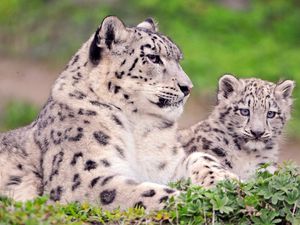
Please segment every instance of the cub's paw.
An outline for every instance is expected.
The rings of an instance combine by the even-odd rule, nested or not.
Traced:
[[[227,170],[222,168],[217,168],[213,166],[205,165],[205,167],[203,168],[194,168],[192,172],[191,179],[193,183],[200,185],[204,187],[210,187],[215,186],[215,184],[219,181],[227,179],[239,179],[238,176]]]
[[[239,179],[239,177],[233,173],[226,169],[220,164],[219,160],[214,157],[207,154],[204,154],[200,157],[203,159],[194,160],[194,162],[190,167],[190,176],[192,183],[203,186],[204,187],[210,187],[215,186],[215,184],[219,181],[227,179]]]

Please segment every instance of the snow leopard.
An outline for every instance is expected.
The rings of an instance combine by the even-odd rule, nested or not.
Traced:
[[[187,129],[180,130],[178,133],[180,141],[188,154],[195,152],[202,152],[210,154],[218,158],[227,169],[239,176],[240,179],[245,180],[249,179],[255,173],[256,169],[266,163],[271,163],[268,169],[271,173],[275,171],[278,160],[279,146],[281,142],[283,130],[291,115],[292,101],[292,92],[295,85],[293,80],[287,80],[279,82],[277,84],[256,78],[239,79],[232,75],[224,75],[219,80],[217,99],[217,104],[211,113],[208,118],[194,125]]]

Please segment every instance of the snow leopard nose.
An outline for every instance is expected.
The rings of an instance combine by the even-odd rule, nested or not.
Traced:
[[[189,95],[193,86],[182,85],[178,84],[178,85],[180,89],[184,95],[185,96]]]
[[[259,139],[261,136],[262,138],[262,136],[265,132],[266,131],[252,130],[250,131],[253,136],[257,139]]]

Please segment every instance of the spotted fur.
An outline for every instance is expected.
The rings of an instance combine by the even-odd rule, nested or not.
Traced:
[[[0,135],[0,193],[8,195],[17,200],[27,200],[43,194],[49,194],[51,201],[59,201],[63,203],[75,201],[86,201],[100,205],[106,209],[134,207],[143,207],[148,210],[163,208],[166,200],[179,193],[165,186],[168,182],[190,177],[194,183],[209,186],[219,179],[223,179],[229,176],[219,165],[216,159],[209,161],[205,160],[206,154],[198,153],[187,156],[176,139],[177,121],[192,86],[191,82],[180,66],[179,61],[182,57],[180,50],[168,37],[158,33],[154,22],[150,18],[133,28],[126,27],[117,17],[106,17],[95,33],[74,56],[56,81],[48,101],[41,111],[37,119],[29,126]]]
[[[249,178],[255,171],[260,166],[265,163],[270,163],[273,165],[268,169],[272,172],[275,169],[278,158],[278,151],[284,126],[290,117],[292,102],[291,96],[294,85],[293,81],[287,80],[276,84],[262,80],[253,78],[249,79],[238,79],[230,75],[224,75],[219,82],[218,102],[208,119],[198,123],[190,128],[179,132],[180,140],[188,154],[199,151],[213,155],[219,159],[225,167],[243,179]]]

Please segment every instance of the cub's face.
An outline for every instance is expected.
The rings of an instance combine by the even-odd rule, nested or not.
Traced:
[[[167,119],[174,120],[182,113],[183,106],[189,95],[192,85],[191,81],[182,69],[179,62],[182,58],[182,53],[174,43],[169,38],[157,33],[157,27],[151,19],[148,19],[137,26],[132,28],[125,27],[121,21],[115,17],[107,17],[102,23],[102,25],[96,33],[90,49],[90,58],[96,67],[103,67],[107,72],[106,83],[108,91],[119,100],[121,96],[122,101],[126,102],[132,106],[136,112],[163,117]]]
[[[225,75],[219,80],[218,107],[222,112],[219,120],[223,121],[230,133],[234,136],[243,138],[246,144],[250,148],[257,148],[262,147],[271,149],[277,137],[281,135],[283,128],[290,116],[292,101],[291,96],[294,86],[294,82],[289,80],[276,84],[258,79],[237,79],[230,75]]]

